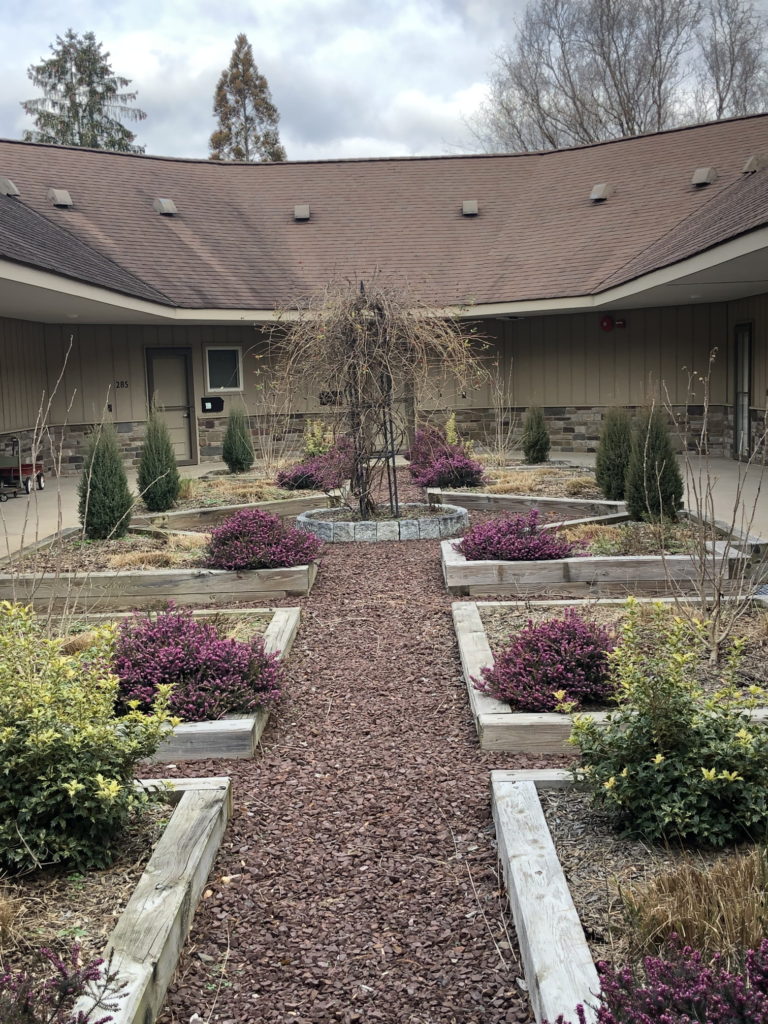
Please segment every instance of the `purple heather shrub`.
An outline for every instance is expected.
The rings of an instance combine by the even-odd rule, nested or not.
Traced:
[[[205,564],[211,568],[235,571],[254,569],[289,567],[307,564],[315,558],[322,544],[312,533],[305,533],[287,524],[277,516],[258,509],[243,509],[212,530]]]
[[[194,618],[190,611],[172,608],[154,616],[137,613],[119,625],[113,667],[120,681],[120,702],[138,701],[140,708],[148,709],[152,704],[159,685],[172,684],[169,711],[187,721],[216,720],[229,713],[250,713],[262,706],[276,702],[281,692],[282,669],[276,655],[265,652],[262,636],[247,642],[220,636],[214,623]]]
[[[576,552],[577,545],[558,535],[555,530],[543,530],[539,524],[540,512],[534,508],[525,514],[513,515],[485,522],[472,527],[462,539],[453,546],[469,560],[537,561],[566,558]]]
[[[478,461],[471,459],[461,447],[455,446],[447,453],[439,456],[428,465],[412,465],[410,470],[414,484],[423,487],[477,487],[483,482],[484,468]]]
[[[444,431],[434,426],[427,426],[417,430],[414,437],[413,443],[405,456],[409,461],[411,473],[413,474],[430,466],[436,460],[450,455],[455,447],[448,443]]]
[[[759,948],[746,952],[744,973],[728,972],[719,956],[709,963],[705,962],[701,953],[689,947],[680,948],[673,936],[664,957],[648,957],[643,960],[641,972],[630,968],[614,969],[603,963],[598,964],[601,980],[600,1004],[597,1010],[597,1024],[768,1024],[768,940],[763,940]],[[585,1024],[584,1006],[578,1006],[575,1011],[578,1024]],[[562,1014],[554,1024],[567,1024]]]
[[[103,958],[83,963],[79,945],[74,945],[66,959],[47,948],[37,951],[35,970],[30,972],[24,970],[0,973],[0,1021],[4,1024],[107,1024],[115,1019],[111,1013],[101,1014],[99,1010],[118,1010],[116,1000],[124,997],[125,984],[118,981],[116,972],[112,971],[110,962],[102,972]],[[74,1011],[73,1005],[82,996],[93,1003],[90,1009]]]
[[[553,618],[536,625],[530,621],[515,637],[511,644],[495,655],[494,666],[483,668],[480,679],[473,680],[476,688],[522,711],[546,712],[555,710],[559,702],[554,693],[564,691],[566,700],[577,704],[608,701],[615,691],[609,677],[609,653],[616,644],[608,630],[579,616],[574,610],[568,608],[562,618]]]
[[[277,473],[276,481],[279,486],[289,490],[318,490],[328,492],[339,488],[352,475],[354,460],[353,442],[347,435],[338,438],[331,449],[323,454],[301,462]]]

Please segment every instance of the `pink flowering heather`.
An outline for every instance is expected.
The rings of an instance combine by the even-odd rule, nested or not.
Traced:
[[[641,973],[630,968],[615,970],[603,963],[598,964],[601,980],[600,1004],[597,1013],[597,1024],[768,1024],[768,940],[763,940],[759,948],[746,952],[744,973],[729,973],[718,956],[712,963],[704,962],[701,953],[690,948],[676,946],[674,936],[664,957],[648,957],[643,960]],[[578,1024],[585,1023],[584,1007],[579,1005],[575,1011]],[[567,1024],[562,1014],[554,1024]]]
[[[614,687],[609,678],[609,652],[614,648],[614,639],[606,629],[582,618],[569,608],[562,618],[554,618],[536,625],[530,621],[515,637],[510,645],[496,654],[494,666],[483,668],[480,679],[473,680],[475,688],[509,704],[517,710],[534,712],[554,710],[559,702],[554,692],[565,691],[566,700],[579,704],[608,701],[614,693]]]
[[[534,508],[527,513],[500,518],[476,525],[469,530],[462,540],[454,544],[454,548],[470,560],[536,561],[566,558],[577,552],[577,545],[558,535],[556,530],[543,530],[539,524],[540,512]]]
[[[464,450],[456,446],[448,452],[440,456],[428,465],[412,465],[410,470],[414,484],[423,487],[477,487],[483,482],[484,469],[480,463],[468,457]]]
[[[328,492],[339,488],[352,475],[354,458],[352,440],[347,437],[340,437],[327,453],[304,461],[278,472],[275,480],[279,486],[289,490],[318,490]]]
[[[190,611],[172,608],[155,616],[136,614],[120,623],[113,668],[120,681],[121,702],[138,701],[141,708],[150,708],[159,685],[171,683],[170,711],[186,721],[216,720],[229,713],[251,713],[259,707],[273,703],[280,697],[282,669],[276,655],[265,653],[263,639],[259,636],[248,642],[220,636],[214,624],[193,617]]]
[[[101,1010],[118,1010],[117,1001],[124,997],[125,983],[119,982],[109,963],[102,974],[103,958],[83,963],[79,945],[74,945],[66,959],[46,948],[40,949],[36,955],[38,969],[31,973],[23,970],[14,972],[0,972],[0,1021],[4,1024],[107,1024],[114,1019],[112,1013],[102,1014]],[[91,1008],[74,1012],[73,1005],[82,996],[93,1003]],[[49,975],[41,980],[39,975],[43,970]]]
[[[288,567],[307,564],[315,558],[322,544],[312,533],[305,533],[287,524],[278,516],[256,509],[243,509],[212,530],[205,563],[208,567],[233,571]]]
[[[453,447],[448,442],[443,431],[433,426],[427,426],[417,430],[414,437],[413,443],[405,456],[409,461],[412,475],[422,471],[432,465],[436,460],[448,456],[452,453]]]

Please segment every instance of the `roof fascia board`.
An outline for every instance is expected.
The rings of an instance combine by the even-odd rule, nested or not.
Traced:
[[[654,288],[675,283],[681,279],[768,247],[768,227],[762,227],[677,263],[596,294],[502,303],[474,304],[470,302],[444,308],[447,315],[463,318],[489,318],[519,315],[552,314],[598,309],[610,303],[630,304],[633,299]],[[144,316],[151,322],[182,323],[272,323],[278,320],[291,320],[296,315],[290,311],[262,309],[198,309],[171,307],[137,298],[9,261],[0,259],[0,279],[13,282],[88,303],[110,306],[124,315],[128,313],[139,323]],[[96,322],[105,322],[101,314]],[[87,311],[82,322],[87,322]]]

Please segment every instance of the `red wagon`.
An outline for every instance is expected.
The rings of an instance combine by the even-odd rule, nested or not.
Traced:
[[[0,502],[7,501],[9,496],[5,491],[12,491],[15,498],[22,489],[27,494],[31,493],[36,486],[38,490],[43,490],[45,486],[45,476],[42,462],[24,462],[21,455],[19,442],[17,438],[11,438],[12,454],[7,456],[0,456]]]

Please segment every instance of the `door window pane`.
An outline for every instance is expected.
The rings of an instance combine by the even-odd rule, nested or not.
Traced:
[[[211,348],[207,350],[208,372],[208,386],[210,390],[240,390],[241,386],[240,379],[240,350],[236,348]]]

